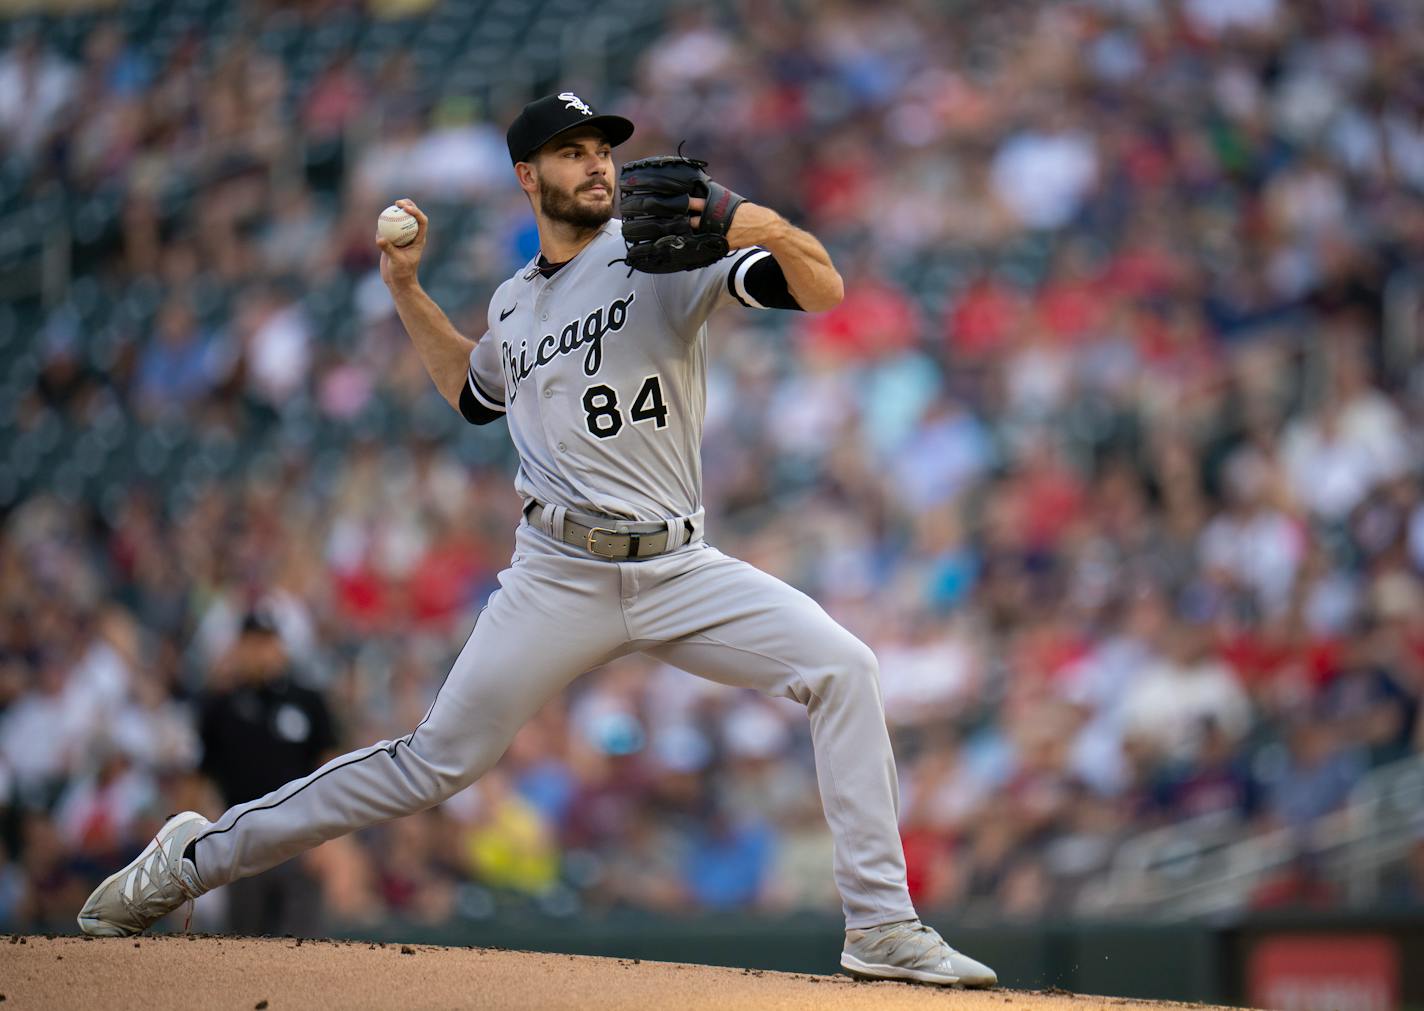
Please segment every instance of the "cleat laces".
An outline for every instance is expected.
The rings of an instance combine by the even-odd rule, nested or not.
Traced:
[[[181,873],[181,853],[176,866],[163,845],[158,845],[145,861],[138,865],[123,883],[119,891],[120,901],[137,922],[153,922],[170,912],[185,899],[188,907],[183,931],[188,932],[197,892],[191,888]],[[166,886],[174,887],[183,898],[174,904],[171,891]]]

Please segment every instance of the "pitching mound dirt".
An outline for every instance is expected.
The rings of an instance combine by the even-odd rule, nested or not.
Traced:
[[[0,996],[5,1011],[39,1008],[167,1009],[222,1008],[273,1011],[316,1008],[647,1009],[804,1009],[815,1010],[952,1008],[973,1011],[1043,1011],[1185,1007],[1061,993],[947,990],[899,983],[862,983],[843,978],[594,957],[340,941],[307,941],[174,935],[133,939],[17,936],[0,941]]]

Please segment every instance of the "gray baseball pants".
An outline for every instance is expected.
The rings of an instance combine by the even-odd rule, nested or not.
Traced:
[[[209,889],[256,874],[334,837],[429,808],[466,787],[495,765],[521,726],[580,673],[636,650],[716,682],[796,699],[808,709],[820,792],[834,842],[834,871],[849,928],[914,918],[897,824],[897,782],[873,653],[806,595],[699,540],[659,557],[618,563],[592,558],[522,521],[517,532],[515,554],[423,721],[408,735],[349,753],[257,800],[232,807],[198,838],[195,852],[199,877]]]

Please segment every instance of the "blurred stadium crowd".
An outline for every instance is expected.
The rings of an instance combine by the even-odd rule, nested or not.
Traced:
[[[462,87],[460,50],[494,37],[506,62],[528,41],[503,23],[557,4],[374,3],[364,6],[161,3],[0,23],[0,136],[6,228],[61,235],[62,284],[44,307],[21,292],[0,305],[0,925],[64,928],[94,881],[130,857],[170,809],[222,810],[198,713],[267,677],[244,661],[244,617],[255,608],[279,629],[291,677],[325,696],[341,750],[407,732],[419,719],[510,550],[517,509],[503,425],[469,430],[431,390],[376,274],[373,221],[391,199],[411,195],[431,214],[425,284],[472,337],[482,333],[487,295],[535,250],[536,236],[503,151],[503,126],[528,97],[571,86],[640,125],[620,159],[685,146],[739,193],[783,211],[827,242],[848,281],[845,303],[821,317],[731,311],[714,321],[704,465],[713,542],[808,591],[877,651],[901,768],[903,832],[920,907],[1025,919],[1066,913],[1128,835],[1208,812],[1230,812],[1248,829],[1313,826],[1373,767],[1418,753],[1424,669],[1424,493],[1416,432],[1424,404],[1415,267],[1424,251],[1424,8],[1407,0],[1091,0],[1063,3],[753,3],[666,10],[618,61],[629,73],[531,81],[523,92]],[[802,710],[712,686],[635,657],[585,677],[523,730],[497,772],[435,811],[329,844],[303,859],[331,924],[475,917],[530,903],[547,912],[838,909]],[[431,38],[455,47],[445,63],[405,43]],[[1424,870],[1391,897],[1424,902]]]

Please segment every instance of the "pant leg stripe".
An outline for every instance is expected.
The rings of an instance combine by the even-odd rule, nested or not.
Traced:
[[[359,763],[384,752],[392,755],[400,744],[409,744],[408,740],[400,739],[385,746],[373,746],[371,750],[357,758],[320,772],[310,778],[295,790],[270,804],[244,808],[227,828],[212,830],[195,837],[195,843],[204,839],[231,831],[242,818],[249,813],[274,809],[297,795],[326,776]]]

